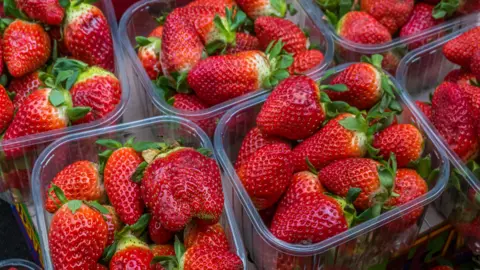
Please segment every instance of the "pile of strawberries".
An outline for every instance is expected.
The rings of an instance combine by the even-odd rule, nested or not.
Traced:
[[[292,14],[296,12],[282,0],[236,0],[196,0],[184,7],[176,8],[162,20],[163,24],[152,31],[148,37],[138,37],[138,56],[149,77],[153,80],[159,92],[173,107],[189,111],[198,111],[263,88],[271,88],[291,74],[300,74],[308,71],[321,63],[324,59],[322,52],[316,49],[309,49],[309,40],[303,31],[292,22],[284,18],[288,8]],[[212,120],[199,123],[204,130],[213,130],[216,121]]]
[[[374,55],[371,59],[363,57],[364,62],[352,64],[334,76],[330,85],[322,83],[334,72],[327,72],[319,84],[306,76],[293,76],[281,82],[266,100],[256,119],[257,126],[248,132],[242,143],[235,166],[238,177],[273,235],[288,243],[307,244],[317,243],[345,231],[349,228],[389,210],[407,203],[427,193],[428,189],[427,183],[436,177],[437,170],[431,170],[431,161],[429,156],[422,157],[425,140],[419,129],[411,124],[398,124],[397,117],[403,111],[396,99],[394,86],[381,67],[382,55]],[[393,233],[402,232],[416,223],[423,211],[421,207],[387,225],[387,229]]]
[[[106,18],[100,9],[86,1],[79,0],[67,1],[47,0],[43,1],[29,0],[5,0],[4,11],[7,16],[0,21],[2,40],[0,48],[0,72],[2,76],[0,88],[0,130],[3,140],[10,140],[29,135],[65,128],[72,124],[88,123],[104,117],[112,111],[121,100],[122,91],[119,80],[114,76],[114,52],[111,31]],[[23,155],[24,149],[16,148],[12,149],[4,149],[6,158],[15,158]]]
[[[227,238],[222,226],[218,223],[223,211],[224,203],[220,172],[215,160],[206,156],[209,151],[180,146],[178,143],[136,142],[133,138],[126,141],[124,145],[117,141],[105,139],[96,142],[107,149],[99,154],[99,164],[86,160],[76,161],[59,172],[51,182],[45,198],[45,209],[53,214],[48,235],[51,259],[55,269],[106,269],[105,265],[110,269],[223,269],[228,270],[243,269],[243,263],[237,255],[231,252]]]

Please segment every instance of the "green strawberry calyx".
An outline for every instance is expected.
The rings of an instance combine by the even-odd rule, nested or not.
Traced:
[[[233,9],[226,8],[225,11],[226,16],[221,16],[216,14],[213,21],[216,28],[216,32],[210,36],[208,44],[206,44],[206,50],[208,55],[211,55],[215,53],[220,50],[220,54],[225,54],[226,50],[229,46],[235,46],[236,42],[236,34],[237,30],[245,24],[247,17],[245,13],[235,7],[231,8]]]
[[[16,5],[15,1],[13,0],[3,0],[4,10],[6,16],[9,16],[23,20],[28,21],[30,20],[27,15],[20,10]],[[3,17],[2,20],[5,20]]]
[[[184,262],[185,256],[184,257],[186,250],[184,244],[179,240],[178,236],[175,236],[174,247],[175,252],[175,256],[157,256],[153,258],[152,263],[153,264],[159,263],[161,265],[166,269],[183,269]]]
[[[325,20],[329,22],[332,25],[337,28],[337,32],[340,32],[340,30],[346,17],[345,15],[349,12],[355,10],[359,10],[358,0],[325,0],[327,1],[320,0],[316,0],[317,4],[324,10],[325,16]]]
[[[280,41],[271,41],[266,50],[266,54],[270,63],[270,75],[263,80],[262,85],[265,88],[270,89],[274,87],[281,81],[289,77],[290,75],[287,69],[293,64],[293,55],[289,54],[283,50],[284,43]]]
[[[396,174],[397,170],[397,165],[395,156],[392,152],[388,161],[383,160],[379,162],[382,164],[377,168],[378,177],[380,182],[380,189],[374,194],[373,201],[377,204],[383,205],[390,197],[398,197],[397,193],[393,192],[395,181]]]
[[[358,197],[362,191],[360,188],[350,188],[348,191],[347,196],[344,198],[330,193],[326,193],[324,194],[336,200],[338,204],[339,204],[343,211],[343,214],[347,222],[349,228],[355,225],[356,225],[358,219],[357,214],[356,208],[354,207],[353,203]]]
[[[161,39],[157,37],[148,37],[138,36],[135,38],[137,43],[136,48],[144,47],[148,47],[148,49],[151,49],[154,53],[159,54],[161,50]]]
[[[72,213],[73,214],[75,214],[78,209],[84,204],[96,210],[102,214],[104,215],[109,213],[107,209],[96,201],[69,200],[68,199],[61,188],[54,184],[52,184],[51,187],[48,192],[48,195],[52,201],[56,204],[57,208],[59,208],[63,205],[66,204]],[[52,196],[52,192],[53,192],[60,203],[59,205],[56,201],[56,199]]]
[[[97,2],[99,0],[59,0],[60,5],[64,8],[67,8],[71,6],[77,6],[83,3],[88,4],[93,4]]]
[[[270,0],[270,4],[272,8],[272,9],[269,15],[282,18],[285,17],[287,10],[292,10],[293,12],[292,8],[287,6],[286,0]]]
[[[418,159],[418,160],[410,162],[408,165],[408,167],[413,169],[426,181],[428,185],[431,185],[436,180],[438,176],[440,171],[439,168],[432,169],[432,164],[431,155],[429,154],[424,157]]]
[[[434,8],[432,12],[432,17],[436,19],[440,19],[445,17],[449,17],[451,16],[459,9],[460,5],[460,0],[441,0]]]

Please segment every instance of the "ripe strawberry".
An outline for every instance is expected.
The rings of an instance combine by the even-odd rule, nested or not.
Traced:
[[[111,30],[106,18],[100,9],[95,6],[85,3],[71,4],[66,11],[66,17],[64,23],[64,38],[67,49],[72,53],[73,58],[80,60],[92,66],[98,66],[111,72],[115,71],[114,52]]]
[[[103,216],[107,224],[108,232],[108,237],[106,245],[108,246],[112,244],[114,242],[115,238],[115,233],[119,231],[122,227],[121,221],[120,220],[115,210],[112,206],[106,205],[103,206],[108,210],[108,214],[104,214]]]
[[[254,36],[244,33],[236,33],[236,40],[235,45],[231,45],[227,48],[225,53],[228,54],[234,54],[245,51],[258,50],[260,50],[260,44],[258,38]]]
[[[175,108],[187,111],[197,111],[204,110],[209,107],[203,103],[196,95],[190,94],[186,94],[178,93],[167,101],[172,104],[174,108]],[[211,138],[215,130],[216,126],[216,121],[213,117],[212,119],[207,119],[203,120],[195,121]]]
[[[213,225],[204,225],[193,222],[188,224],[184,231],[184,244],[186,249],[199,245],[223,248],[226,250],[229,250],[229,243],[222,226],[218,223]]]
[[[415,170],[409,169],[398,169],[395,179],[395,186],[393,192],[399,195],[398,197],[391,197],[384,205],[388,207],[398,207],[411,201],[427,193],[428,189],[427,183],[425,181]],[[423,212],[423,207],[419,207],[408,214],[403,216],[387,225],[387,229],[390,231],[399,232],[403,231],[417,222]]]
[[[51,188],[53,184],[57,186],[61,189],[68,200],[101,200],[104,195],[104,191],[98,169],[98,165],[89,161],[82,160],[73,163],[62,169],[51,182],[47,190],[45,207],[48,212],[53,213],[58,209],[60,202]]]
[[[13,77],[21,77],[29,73],[36,71],[44,65],[50,57],[51,47],[50,37],[42,27],[41,25],[24,21],[17,19],[6,28],[3,36],[4,60],[9,71]]]
[[[429,269],[432,270],[453,270],[455,269],[449,266],[441,265],[443,266],[437,266]]]
[[[220,8],[223,10],[225,10],[225,8],[231,8],[235,6],[236,6],[236,4],[234,0],[196,0],[186,5],[189,6],[211,6],[215,7]]]
[[[186,250],[182,257],[180,261],[180,269],[187,270],[200,270],[207,269],[218,270],[222,269],[237,270],[243,269],[243,264],[239,257],[235,254],[229,251],[219,247],[211,246],[197,245]]]
[[[464,15],[474,13],[480,11],[480,2],[477,0],[460,0],[459,6],[457,10],[458,13]]]
[[[15,0],[16,5],[18,9],[22,11],[30,18],[34,20],[38,20],[46,24],[51,25],[59,25],[61,24],[65,14],[65,12],[58,0]]]
[[[108,234],[107,224],[103,218],[102,214],[79,201],[70,201],[65,204],[54,214],[52,218],[48,235],[51,259],[55,269],[91,269],[96,265],[102,254],[107,242]]]
[[[475,239],[480,239],[480,217],[477,217],[471,221],[464,222],[460,222],[460,223],[456,225],[456,229],[466,238],[471,237]]]
[[[267,144],[258,150],[247,158],[236,170],[238,176],[257,209],[262,210],[274,205],[288,187],[291,181],[291,176],[293,173],[293,165],[291,159],[291,151],[289,146],[284,143]]]
[[[264,16],[259,18],[255,20],[255,32],[259,40],[260,46],[264,51],[268,47],[270,43],[278,40],[282,41],[284,45],[283,49],[287,52],[292,54],[296,54],[307,50],[307,44],[308,40],[304,33],[296,24],[289,20],[281,18]]]
[[[417,101],[415,103],[427,118],[428,119],[431,121],[432,121],[432,113],[431,104],[425,102]]]
[[[471,83],[477,81],[474,75],[470,73],[467,73],[461,77],[457,82],[458,85],[462,90],[465,97],[468,101],[470,106],[471,112],[470,111],[471,118],[473,122],[477,129],[477,135],[480,135],[480,123],[474,120],[480,118],[480,88],[473,83]]]
[[[96,266],[94,266],[93,270],[108,270],[108,268],[103,265],[99,263],[97,263]]]
[[[381,65],[383,69],[393,75],[395,75],[398,67],[403,56],[397,52],[393,51],[389,51],[387,52],[382,54],[383,58],[382,65]]]
[[[325,195],[323,195],[324,189],[320,183],[317,176],[309,172],[301,172],[294,175],[293,180],[285,195],[281,200],[271,224],[270,229],[273,235],[282,240],[294,244],[317,243],[342,232],[348,230],[348,225],[341,206],[336,200]]]
[[[480,48],[480,43],[477,42],[480,36],[480,27],[476,27],[460,35],[454,39],[446,43],[443,48],[443,53],[448,60],[463,67],[469,67],[469,65],[473,56],[474,52]]]
[[[18,110],[23,103],[27,97],[33,91],[38,89],[42,82],[39,77],[39,71],[34,71],[36,72],[31,73],[19,78],[13,78],[9,85],[9,91],[15,93],[15,97],[13,101],[15,109]]]
[[[116,251],[111,260],[109,264],[109,270],[120,270],[133,268],[136,269],[150,269],[150,265],[153,258],[153,254],[149,247],[143,242],[134,236],[128,233],[128,234],[122,237],[119,242]]]
[[[168,243],[173,237],[174,236],[174,232],[173,232],[166,230],[158,220],[154,218],[151,218],[148,225],[148,229],[150,238],[155,244],[159,244],[159,245]]]
[[[389,30],[391,34],[395,33],[403,26],[407,23],[414,8],[414,0],[361,0],[361,10],[367,12],[371,15],[376,19]]]
[[[10,99],[8,93],[5,88],[1,85],[0,86],[0,133],[4,133],[3,132],[8,126],[12,120],[14,116],[14,109],[15,111],[14,105]]]
[[[288,72],[292,75],[297,74],[304,74],[319,65],[323,62],[324,56],[322,52],[318,50],[313,49],[305,51],[295,54],[293,63],[290,67]]]
[[[287,5],[285,0],[236,0],[237,3],[241,10],[243,10],[252,20],[256,20],[259,16],[274,16],[282,18],[285,17],[287,9]]]
[[[161,256],[175,256],[175,253],[174,246],[170,244],[166,244],[164,245],[153,245],[151,248],[154,257]]]
[[[417,3],[414,8],[411,16],[409,20],[401,29],[399,36],[403,38],[411,35],[419,33],[425,30],[444,22],[444,19],[435,19],[432,15],[433,10],[434,6],[428,4],[422,3]],[[430,40],[427,39],[416,42],[409,45],[409,49],[412,50],[428,43]]]
[[[352,11],[344,15],[340,20],[337,25],[336,31],[338,35],[348,40],[352,41],[356,43],[367,44],[380,44],[390,42],[392,39],[391,35],[388,29],[386,28],[370,15],[368,13],[359,11]]]
[[[159,25],[161,26],[157,26],[154,30],[152,30],[148,36],[149,38],[152,37],[158,38],[161,39],[163,34],[163,25]]]
[[[48,32],[49,35],[53,45],[54,40],[57,44],[57,48],[59,55],[64,56],[71,56],[71,54],[68,50],[66,46],[65,41],[63,37],[63,29],[59,26],[52,26]]]
[[[396,124],[388,127],[377,134],[376,134],[372,144],[373,147],[379,150],[379,155],[383,157],[385,160],[389,158],[392,153],[396,156],[398,167],[406,167],[411,162],[418,160],[421,156],[424,146],[424,139],[420,131],[414,126],[410,124]]]
[[[356,117],[352,114],[344,113],[331,120],[321,129],[313,135],[302,142],[293,149],[293,160],[296,172],[308,170],[308,166],[306,160],[307,158],[315,168],[320,169],[334,161],[351,157],[360,157],[364,156],[366,152],[367,136],[364,131],[354,131],[348,129],[341,124],[347,121],[352,121],[356,119],[360,119],[360,115]],[[365,131],[368,125],[364,122]]]
[[[471,118],[471,108],[467,98],[459,86],[450,82],[444,82],[435,90],[432,101],[432,122],[440,134],[461,159],[465,161],[470,160],[478,155],[479,147],[476,128]]]
[[[151,80],[156,80],[158,76],[162,74],[162,69],[160,61],[161,39],[159,38],[151,37],[147,38],[137,37],[137,42],[140,46],[138,49],[138,57],[147,74]]]
[[[476,77],[477,80],[480,81],[480,49],[478,49],[473,55],[471,60],[470,67],[470,68],[472,72]]]

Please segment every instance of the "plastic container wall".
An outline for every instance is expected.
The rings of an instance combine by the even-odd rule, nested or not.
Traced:
[[[96,4],[103,12],[107,19],[110,26],[113,39],[116,75],[121,82],[122,90],[122,97],[120,102],[112,112],[102,119],[90,123],[72,126],[67,128],[23,137],[17,139],[5,141],[0,141],[0,166],[1,170],[0,189],[0,193],[4,193],[0,198],[7,199],[13,199],[14,202],[22,202],[31,203],[30,188],[29,179],[34,162],[43,149],[50,143],[55,140],[66,135],[114,124],[120,121],[130,97],[130,89],[126,75],[123,59],[123,52],[122,47],[119,41],[117,24],[115,15],[111,0],[101,0]],[[3,150],[21,148],[23,152],[22,156],[14,160],[4,158]]]
[[[448,41],[469,30],[474,27],[480,26],[480,15],[477,21],[468,27],[460,31],[447,36],[425,47],[411,52],[403,59],[399,68],[397,76],[399,82],[409,94],[408,106],[412,106],[412,112],[434,131],[435,137],[446,151],[450,161],[461,181],[456,181],[455,178],[451,178],[447,190],[435,204],[439,212],[449,220],[465,238],[467,244],[475,254],[480,254],[480,235],[474,231],[480,229],[480,202],[478,194],[480,193],[480,183],[475,175],[468,168],[464,162],[449,148],[447,143],[443,140],[433,125],[424,115],[412,102],[416,100],[426,101],[429,100],[429,94],[441,83],[449,71],[460,67],[446,60],[442,52],[442,48]]]
[[[42,268],[32,262],[21,259],[10,259],[8,260],[0,261],[0,270],[9,270],[13,268],[19,270],[42,270]]]
[[[335,45],[335,54],[334,61],[338,64],[349,62],[359,61],[362,55],[382,54],[389,59],[389,68],[384,67],[391,73],[395,73],[401,59],[408,52],[408,46],[419,41],[426,40],[429,42],[433,41],[449,33],[451,33],[463,27],[470,25],[477,15],[473,14],[454,19],[449,20],[434,27],[410,36],[403,38],[398,37],[387,43],[373,45],[356,43],[349,40],[345,39],[337,34],[335,28],[326,19],[326,17],[321,8],[316,4],[314,0],[299,0],[299,2],[319,27],[326,29],[327,33],[333,37]]]
[[[403,113],[398,118],[399,123],[414,123],[425,135],[425,154],[430,154],[432,158],[432,166],[440,168],[440,173],[437,179],[430,183],[430,189],[428,193],[406,204],[352,228],[347,231],[319,243],[307,245],[290,244],[280,240],[273,236],[259,215],[236,173],[233,165],[244,137],[250,129],[256,125],[255,120],[267,96],[262,96],[231,109],[224,115],[218,125],[215,135],[215,147],[218,157],[226,176],[230,180],[229,184],[225,183],[227,192],[232,194],[235,215],[240,227],[246,248],[258,269],[272,269],[288,262],[297,264],[298,269],[317,269],[321,266],[336,267],[330,269],[343,269],[360,270],[385,261],[394,253],[409,247],[415,241],[422,223],[422,217],[417,223],[399,233],[390,232],[386,225],[420,207],[424,207],[424,214],[428,205],[441,195],[445,188],[449,172],[448,161],[443,151],[429,139],[433,136],[430,130],[424,128],[418,117],[412,114],[410,106],[406,104],[406,96],[400,91],[399,101],[403,108]],[[350,64],[346,64],[336,67],[336,74],[345,68]],[[319,74],[312,78],[318,81],[321,76]],[[395,82],[398,89],[399,85]]]
[[[39,234],[45,269],[53,269],[51,259],[49,255],[48,236],[48,230],[52,215],[45,210],[44,205],[46,193],[49,184],[56,174],[66,166],[78,160],[89,160],[93,162],[98,162],[98,151],[95,141],[99,139],[113,139],[123,142],[133,135],[138,141],[168,141],[181,139],[184,145],[197,148],[201,147],[209,149],[213,152],[213,147],[207,136],[198,126],[187,120],[173,116],[161,116],[144,120],[67,136],[50,145],[40,156],[36,162],[32,175],[32,184]],[[226,195],[225,200],[225,209],[220,222],[224,227],[231,248],[242,260],[246,268],[247,263],[243,244],[231,208],[230,202]]]
[[[155,17],[161,16],[177,7],[185,5],[192,1],[184,0],[144,0],[135,4],[126,11],[121,20],[119,28],[121,39],[127,56],[133,65],[136,73],[132,75],[132,80],[136,80],[137,88],[143,87],[147,92],[147,96],[144,105],[147,108],[149,115],[156,115],[159,113],[171,115],[176,115],[184,117],[195,122],[200,120],[214,118],[220,118],[222,114],[232,107],[242,102],[259,96],[267,92],[264,90],[260,90],[231,100],[214,106],[207,109],[193,112],[174,108],[164,100],[164,98],[157,94],[153,86],[144,69],[138,59],[135,49],[136,43],[135,36],[146,36],[159,24],[155,21]],[[333,58],[333,41],[330,36],[324,35],[324,31],[313,22],[296,0],[287,0],[299,11],[293,16],[286,17],[299,25],[303,29],[308,30],[311,43],[319,46],[324,54],[324,61],[318,66],[307,73],[311,74],[325,70],[331,62]],[[207,134],[213,134],[213,130],[208,130]]]

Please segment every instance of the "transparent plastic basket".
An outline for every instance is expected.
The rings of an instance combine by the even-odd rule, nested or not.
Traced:
[[[9,270],[13,268],[13,269],[20,270],[42,270],[42,268],[32,262],[21,259],[7,259],[9,260],[0,261],[0,270]]]
[[[433,41],[441,37],[446,34],[453,32],[463,27],[470,25],[471,21],[478,15],[472,14],[449,20],[436,26],[410,36],[402,38],[398,37],[389,42],[381,44],[362,44],[350,41],[338,35],[335,29],[326,19],[326,17],[322,10],[315,2],[315,0],[298,0],[309,15],[317,24],[320,28],[325,28],[329,35],[333,37],[335,45],[335,62],[338,64],[349,62],[359,61],[362,55],[384,54],[394,53],[402,58],[407,50],[407,46],[422,40]],[[394,75],[396,67],[387,70]]]
[[[214,144],[221,165],[230,182],[224,183],[226,191],[232,193],[229,197],[233,198],[234,211],[241,230],[245,246],[258,269],[275,269],[277,262],[287,260],[292,261],[297,259],[299,269],[317,269],[321,266],[327,267],[339,267],[326,269],[366,269],[373,265],[384,262],[394,253],[408,249],[417,237],[423,218],[414,225],[400,233],[389,232],[385,226],[390,223],[418,208],[424,207],[424,214],[428,205],[441,195],[446,186],[449,172],[448,161],[444,152],[430,139],[433,135],[429,129],[425,129],[418,117],[412,114],[410,106],[406,102],[407,98],[401,90],[398,99],[403,108],[403,113],[398,118],[399,123],[414,123],[425,135],[425,154],[430,154],[432,158],[432,165],[441,169],[438,177],[431,183],[429,192],[418,198],[406,204],[385,213],[376,218],[354,227],[345,232],[318,243],[309,245],[291,244],[280,240],[271,233],[259,215],[236,173],[233,165],[244,137],[249,130],[255,126],[255,119],[267,97],[266,95],[254,99],[233,108],[226,113],[219,122],[215,135]],[[351,64],[343,64],[334,69],[336,74]],[[320,73],[311,78],[317,81],[322,77]],[[401,89],[397,82],[392,78],[397,88]]]
[[[45,269],[53,269],[49,251],[48,238],[48,230],[52,215],[46,211],[44,206],[46,192],[49,184],[56,174],[66,166],[78,160],[89,160],[93,162],[98,162],[98,149],[95,145],[95,140],[108,138],[124,142],[128,138],[133,136],[138,140],[152,141],[173,140],[181,140],[185,145],[197,148],[201,147],[209,149],[213,152],[212,144],[206,134],[196,125],[188,120],[173,116],[162,116],[129,123],[70,135],[59,140],[47,147],[36,162],[32,175],[32,187],[38,226],[38,230]],[[244,248],[231,207],[229,197],[225,196],[225,209],[220,221],[224,228],[232,250],[241,258],[246,270],[247,264]]]
[[[117,123],[120,121],[130,97],[130,89],[125,71],[123,52],[122,47],[119,41],[117,24],[115,15],[111,0],[100,0],[96,5],[102,10],[106,17],[110,26],[113,39],[116,75],[120,80],[122,88],[122,94],[121,101],[113,111],[103,118],[90,123],[72,126],[64,129],[57,130],[26,136],[11,140],[5,141],[0,141],[0,198],[4,199],[10,202],[31,202],[29,179],[35,160],[43,149],[51,142],[66,135],[92,129]],[[5,159],[3,155],[3,150],[12,148],[23,148],[23,155],[15,160]],[[14,184],[15,188],[10,188]]]
[[[456,183],[453,178],[450,180],[447,191],[442,196],[435,204],[440,213],[446,217],[462,234],[472,223],[475,218],[480,219],[480,204],[478,200],[480,191],[480,182],[462,160],[449,148],[447,143],[443,140],[433,125],[415,105],[413,102],[416,100],[425,101],[429,100],[429,96],[451,70],[457,69],[460,67],[452,63],[445,58],[442,52],[442,48],[448,41],[453,39],[472,28],[480,26],[480,15],[477,20],[468,27],[451,34],[424,47],[413,51],[406,56],[402,61],[397,73],[397,78],[399,82],[406,91],[409,97],[407,103],[412,109],[412,113],[421,119],[422,122],[431,129],[434,137],[445,150],[454,169],[460,173],[460,183]],[[480,235],[477,233],[469,233],[464,235],[467,244],[475,254],[480,254]],[[480,223],[476,223],[477,229],[480,229]],[[475,202],[474,196],[477,196],[477,202]]]
[[[131,80],[136,80],[137,88],[142,88],[146,90],[147,94],[144,106],[147,106],[149,115],[157,115],[158,113],[181,116],[195,122],[206,119],[215,118],[220,118],[222,114],[232,107],[242,102],[260,96],[268,91],[263,90],[259,90],[211,107],[207,109],[193,112],[174,108],[169,104],[159,95],[155,91],[151,81],[138,59],[135,49],[136,43],[135,36],[147,36],[158,24],[154,18],[174,9],[176,7],[185,5],[192,1],[184,0],[145,0],[137,3],[132,6],[126,11],[122,17],[119,28],[120,33],[125,52],[136,72]],[[325,70],[331,62],[333,58],[333,40],[329,35],[325,35],[323,29],[319,28],[310,18],[296,0],[286,0],[296,8],[298,12],[293,16],[287,16],[287,18],[295,22],[303,29],[308,29],[311,43],[318,45],[324,54],[324,61],[319,65],[308,72],[308,75]],[[209,130],[206,134],[213,134],[213,130]]]

